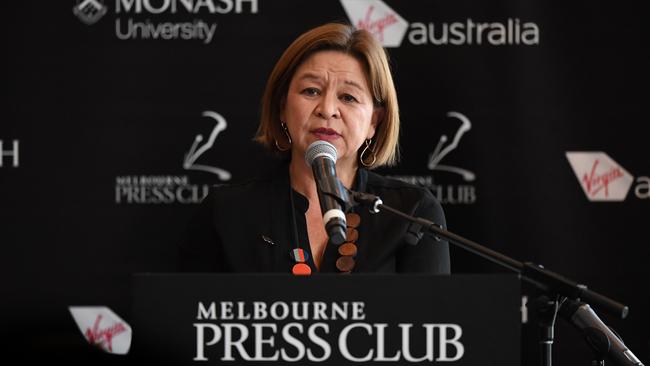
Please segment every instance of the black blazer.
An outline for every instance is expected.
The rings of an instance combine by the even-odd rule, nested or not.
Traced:
[[[189,226],[187,238],[180,246],[180,270],[195,272],[271,272],[290,273],[295,262],[289,254],[297,245],[308,253],[312,274],[317,272],[311,256],[304,214],[308,207],[308,199],[293,190],[295,208],[291,205],[288,164],[284,163],[263,177],[238,184],[214,186],[200,206]],[[360,214],[359,237],[356,243],[358,250],[353,273],[363,272],[388,273],[411,272],[438,274],[450,274],[449,244],[426,234],[419,239],[408,231],[414,231],[411,224],[387,212],[373,214],[360,206],[351,210]],[[385,204],[415,216],[427,219],[445,227],[444,213],[439,203],[427,189],[384,177],[363,169],[358,169],[353,190],[378,195]],[[339,272],[335,264],[340,256],[336,246],[330,242],[326,246],[319,272]],[[293,225],[292,208],[296,216],[296,231]],[[294,238],[297,230],[298,244]]]

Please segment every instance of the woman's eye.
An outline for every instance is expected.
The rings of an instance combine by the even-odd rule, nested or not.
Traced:
[[[304,94],[311,96],[316,96],[320,94],[319,90],[316,88],[315,88],[309,87],[311,88],[306,88],[301,92]]]
[[[347,94],[345,94],[341,96],[341,99],[345,101],[346,102],[357,102],[357,100],[354,96]]]

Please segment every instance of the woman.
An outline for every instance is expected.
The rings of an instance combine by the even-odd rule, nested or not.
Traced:
[[[423,217],[441,225],[446,225],[442,208],[428,190],[397,181],[384,178],[367,170],[381,166],[392,165],[397,161],[399,124],[397,99],[385,51],[369,32],[341,24],[326,24],[304,33],[289,46],[275,66],[268,80],[262,102],[261,120],[255,140],[284,156],[284,162],[270,174],[242,184],[216,187],[207,196],[190,228],[191,237],[182,248],[182,267],[190,271],[248,272],[287,272],[297,274],[308,274],[312,272],[417,272],[446,274],[450,271],[448,244],[427,235],[420,238],[414,228],[406,222],[388,213],[372,214],[357,206],[348,215],[348,243],[338,246],[330,243],[324,228],[316,186],[311,169],[305,162],[304,156],[309,144],[323,139],[336,147],[338,158],[336,165],[337,176],[348,189],[379,195],[385,204],[416,216]]]

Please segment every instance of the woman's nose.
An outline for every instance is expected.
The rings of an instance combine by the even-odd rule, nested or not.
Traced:
[[[320,102],[316,110],[316,114],[320,117],[328,120],[332,118],[336,119],[340,117],[340,113],[338,107],[338,100],[335,95],[326,92],[320,100]]]

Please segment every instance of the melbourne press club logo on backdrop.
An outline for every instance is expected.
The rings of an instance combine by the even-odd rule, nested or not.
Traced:
[[[193,184],[188,175],[142,175],[124,175],[116,177],[115,186],[115,201],[119,204],[172,204],[176,203],[187,204],[199,203],[208,194],[210,184]],[[222,182],[231,180],[231,173],[224,169],[204,162],[206,153],[213,147],[218,137],[227,127],[227,121],[222,115],[213,111],[204,111],[201,115],[211,122],[213,127],[207,138],[198,133],[183,158],[181,167],[185,170],[201,171],[212,175]]]
[[[114,26],[115,36],[121,40],[137,39],[148,40],[198,40],[205,44],[209,44],[215,35],[218,24],[214,19],[216,15],[251,13],[258,14],[258,0],[113,0]],[[87,25],[95,25],[111,11],[107,0],[75,0],[72,12],[80,21]],[[181,21],[169,21],[169,15],[181,18]]]
[[[566,157],[584,193],[589,201],[596,202],[617,202],[624,201],[627,197],[630,190],[634,182],[634,196],[640,199],[650,199],[650,177],[646,176],[637,176],[636,181],[633,175],[613,159],[607,153],[600,151],[588,151],[582,152],[576,151],[566,152]]]
[[[385,47],[400,47],[405,36],[411,45],[490,45],[494,46],[509,45],[520,45],[533,46],[539,44],[540,30],[536,23],[524,21],[518,18],[508,18],[502,21],[476,21],[470,18],[462,20],[447,22],[427,22],[417,21],[409,23],[395,11],[381,0],[340,0],[343,7],[351,23],[358,28],[366,29],[375,35]],[[400,6],[408,2],[400,3]]]
[[[472,125],[470,120],[464,115],[458,112],[452,111],[447,113],[448,119],[458,126],[451,141],[447,135],[441,135],[428,157],[427,169],[433,172],[443,172],[443,174],[437,174],[436,177],[441,178],[442,183],[438,182],[433,175],[392,175],[391,177],[413,184],[429,188],[437,199],[443,204],[472,204],[476,202],[477,198],[476,187],[472,184],[476,179],[476,174],[467,169],[462,167],[445,164],[443,162],[451,153],[459,147],[462,137],[470,130]]]

